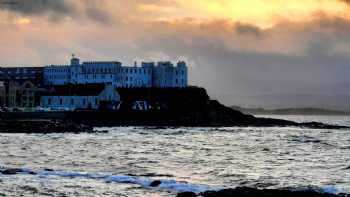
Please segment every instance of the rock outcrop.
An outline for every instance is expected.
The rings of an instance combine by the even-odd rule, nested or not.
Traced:
[[[225,106],[215,100],[211,100],[204,88],[194,87],[187,88],[130,88],[118,89],[122,102],[118,110],[110,110],[106,107],[96,111],[90,111],[86,110],[82,111],[66,112],[40,112],[26,113],[22,112],[14,113],[0,113],[0,119],[7,120],[12,120],[16,127],[6,123],[0,124],[0,132],[8,130],[10,132],[20,131],[39,132],[59,132],[68,131],[73,132],[88,131],[92,129],[83,125],[98,126],[170,126],[174,127],[181,126],[195,127],[248,126],[267,127],[276,126],[291,126],[321,129],[340,129],[349,127],[333,125],[328,125],[316,122],[304,123],[297,123],[291,121],[267,118],[258,118],[251,115],[246,115],[241,112]],[[144,102],[148,106],[146,110],[138,110],[133,108],[136,101]],[[27,123],[18,121],[19,119],[24,120],[28,119],[51,120],[47,124],[39,121],[39,123],[31,122]],[[56,122],[50,119],[56,119],[61,121]]]
[[[92,132],[94,128],[85,124],[77,123],[72,121],[56,120],[3,120],[1,121],[0,122],[0,133],[58,133],[71,132],[75,133],[86,132]]]
[[[177,197],[193,197],[197,196],[204,197],[350,197],[350,195],[346,194],[337,194],[339,195],[334,194],[317,192],[318,191],[310,190],[299,191],[283,190],[265,189],[261,190],[253,188],[243,187],[239,187],[235,189],[225,189],[218,191],[208,191],[201,193],[197,195],[194,193],[189,192],[181,193],[178,194]]]

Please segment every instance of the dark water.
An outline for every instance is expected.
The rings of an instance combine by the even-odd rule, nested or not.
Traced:
[[[0,134],[0,166],[26,168],[40,172],[38,175],[21,174],[12,176],[0,175],[0,196],[154,196],[175,196],[178,191],[193,191],[198,192],[209,189],[215,189],[227,187],[248,186],[263,188],[314,188],[329,192],[345,192],[350,193],[350,130],[321,130],[294,128],[178,128],[153,129],[138,127],[125,127],[121,128],[95,128],[99,130],[108,130],[110,133],[82,134],[54,134],[44,135],[8,134]],[[322,116],[318,117],[287,116],[278,118],[291,119],[301,121],[317,120],[323,122],[350,125],[350,117],[340,117]],[[151,180],[163,179],[163,183],[158,189],[148,187]],[[55,171],[44,171],[45,167]]]

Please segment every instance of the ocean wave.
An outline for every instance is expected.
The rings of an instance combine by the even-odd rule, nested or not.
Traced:
[[[178,192],[191,192],[198,193],[210,190],[216,190],[221,188],[210,187],[206,185],[194,184],[189,183],[185,182],[179,182],[175,180],[166,179],[162,179],[156,180],[146,177],[125,175],[118,175],[98,173],[80,172],[76,172],[53,170],[49,169],[41,170],[37,171],[26,168],[13,169],[4,167],[3,169],[14,172],[9,175],[19,174],[19,175],[23,174],[37,176],[41,178],[48,178],[51,176],[66,178],[78,178],[93,179],[97,179],[103,181],[107,183],[122,183],[133,184],[148,188],[152,188],[151,184],[155,181],[159,181],[161,184],[157,185],[160,189]],[[1,170],[0,173],[1,176]]]
[[[193,184],[185,182],[180,182],[175,180],[167,179],[160,179],[156,180],[148,177],[139,176],[123,175],[117,175],[101,173],[78,172],[68,171],[64,171],[48,169],[40,170],[36,171],[28,168],[18,168],[14,169],[1,166],[0,175],[8,176],[13,175],[28,175],[37,176],[41,178],[49,178],[52,176],[56,177],[69,178],[98,179],[107,183],[120,183],[133,184],[138,185],[145,188],[152,188],[156,187],[163,190],[178,192],[190,192],[199,193],[207,191],[218,191],[225,188],[216,187],[207,185],[197,184]],[[343,189],[333,185],[327,185],[322,188],[309,186],[302,188],[282,188],[282,190],[300,191],[305,190],[311,190],[322,193],[341,194],[341,193],[345,194],[348,192],[343,190]],[[6,173],[4,172],[13,172],[11,173]]]

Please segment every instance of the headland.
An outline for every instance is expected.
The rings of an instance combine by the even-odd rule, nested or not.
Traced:
[[[174,127],[229,127],[233,126],[244,127],[252,126],[257,127],[303,127],[319,129],[337,129],[348,128],[337,125],[328,125],[314,122],[304,123],[299,123],[285,120],[266,118],[258,118],[251,115],[247,115],[241,112],[225,106],[215,100],[211,100],[204,88],[194,87],[189,87],[185,88],[119,88],[117,89],[123,102],[118,103],[117,109],[113,110],[107,105],[97,110],[53,111],[29,112],[4,112],[0,113],[0,118],[2,122],[0,125],[0,132],[27,132],[31,133],[36,132],[40,133],[61,132],[91,132],[93,127],[134,126],[142,126],[163,127],[167,126]]]

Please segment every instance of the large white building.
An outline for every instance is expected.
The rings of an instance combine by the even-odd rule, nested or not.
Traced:
[[[115,87],[133,88],[142,87],[156,87],[161,88],[174,87],[183,88],[188,86],[188,72],[186,62],[179,61],[176,66],[169,62],[143,62],[139,67],[136,62],[133,67],[125,67],[119,62],[106,62],[102,61],[86,62],[80,63],[80,59],[72,57],[70,65],[55,65],[45,66],[43,74],[45,85],[83,84],[102,83],[111,84]]]

